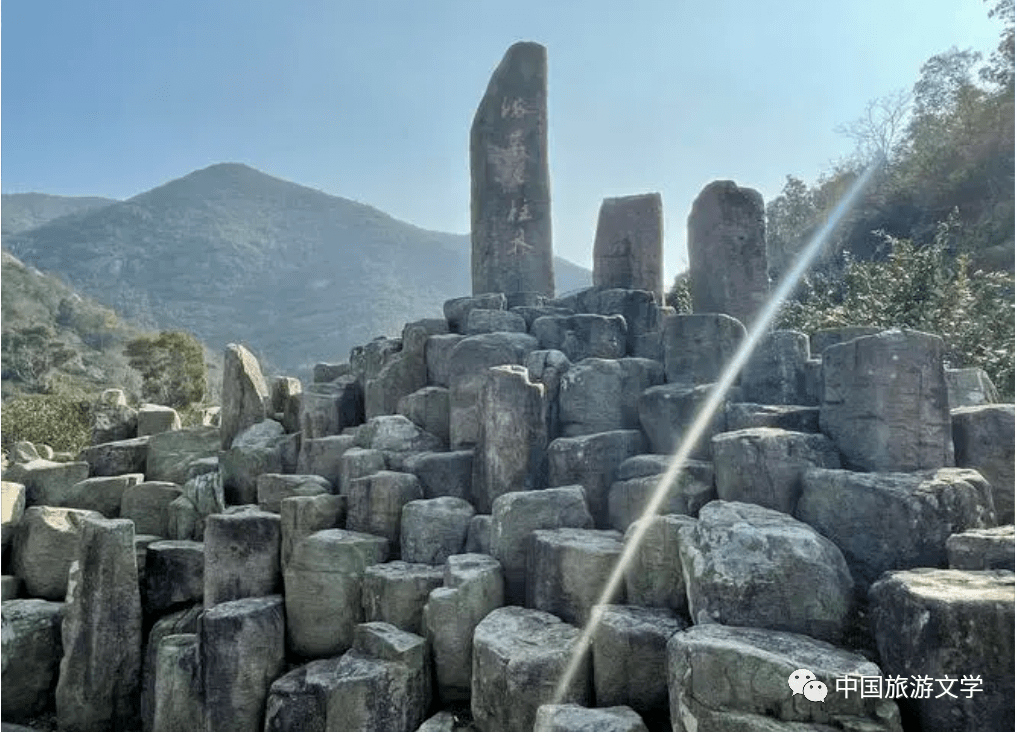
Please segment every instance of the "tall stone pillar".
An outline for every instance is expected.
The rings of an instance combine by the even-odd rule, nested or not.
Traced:
[[[593,283],[596,287],[633,289],[653,292],[658,302],[663,302],[662,265],[662,248],[663,224],[662,201],[659,192],[615,198],[605,198],[601,204],[594,246],[594,260]]]
[[[471,170],[472,289],[474,294],[493,292],[534,292],[554,297],[554,282],[551,228],[547,120],[547,53],[544,47],[536,43],[518,42],[510,48],[493,74],[473,121],[470,146]]]
[[[733,181],[715,181],[704,188],[694,202],[688,221],[688,246],[693,313],[723,313],[734,317],[750,328],[758,312],[765,304],[769,289],[765,239],[765,215],[763,198],[756,190],[738,187]]]

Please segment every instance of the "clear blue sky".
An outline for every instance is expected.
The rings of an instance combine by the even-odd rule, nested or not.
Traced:
[[[990,52],[1001,29],[980,0],[637,0],[631,3],[599,0],[390,0],[271,2],[260,0],[177,0],[173,2],[27,0],[2,3],[2,153],[0,171],[3,191],[126,198],[216,162],[242,162],[273,175],[375,206],[425,228],[466,233],[469,228],[468,128],[492,70],[514,40],[536,40],[549,47],[549,119],[555,253],[589,267],[599,202],[603,197],[660,191],[665,203],[666,278],[685,265],[685,220],[697,191],[712,180],[725,177],[760,190],[768,200],[778,193],[788,172],[810,181],[853,146],[833,128],[859,116],[869,100],[912,85],[924,60],[955,45]]]

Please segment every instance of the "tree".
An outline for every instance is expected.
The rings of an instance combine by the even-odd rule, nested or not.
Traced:
[[[156,337],[145,336],[129,341],[124,352],[128,358],[130,365],[142,375],[142,395],[146,400],[176,408],[183,408],[203,400],[207,389],[204,356],[200,342],[191,334],[179,331],[162,331]]]
[[[856,145],[855,155],[857,163],[863,167],[875,159],[890,161],[897,155],[906,130],[912,106],[912,95],[905,90],[897,90],[887,95],[869,102],[863,115],[854,121],[837,127],[835,131],[852,139]]]

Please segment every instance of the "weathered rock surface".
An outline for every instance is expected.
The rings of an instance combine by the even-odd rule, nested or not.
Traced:
[[[89,464],[83,461],[63,463],[40,458],[23,463],[14,463],[3,472],[4,480],[24,485],[26,490],[26,506],[50,505],[58,505],[60,498],[65,495],[71,487],[89,477]]]
[[[582,732],[586,730],[595,730],[599,732],[646,732],[647,729],[640,716],[631,708],[624,706],[614,706],[606,708],[588,708],[575,704],[544,704],[538,708],[533,729],[534,732]]]
[[[204,728],[204,714],[201,683],[201,657],[198,634],[194,633],[168,635],[160,640],[156,652],[155,683],[153,689],[154,704],[151,721],[151,729],[155,732],[182,732]]]
[[[296,474],[290,475],[274,473],[265,473],[257,477],[257,502],[260,510],[276,513],[280,513],[281,501],[287,498],[297,496],[310,496],[323,495],[332,493],[331,485],[326,479],[316,475],[302,475]]]
[[[447,300],[443,305],[443,313],[449,325],[450,330],[457,334],[462,332],[466,325],[470,312],[475,309],[504,310],[508,307],[505,294],[501,291],[493,291],[486,293]]]
[[[430,336],[427,340],[425,347],[425,359],[427,367],[427,379],[429,384],[445,388],[449,388],[450,364],[451,352],[455,345],[462,340],[464,336],[457,333]]]
[[[432,590],[443,585],[444,568],[427,564],[416,564],[403,561],[394,561],[368,566],[364,571],[362,596],[365,621],[370,622],[385,622],[410,633],[424,635],[422,616],[424,607]]]
[[[810,469],[803,474],[803,492],[795,514],[798,519],[812,526],[841,550],[856,580],[868,585],[888,570],[947,566],[946,542],[950,534],[972,528],[984,528],[995,524],[989,485],[975,471],[946,468],[922,473],[885,473],[869,474],[838,470]]]
[[[736,318],[717,312],[705,312],[693,314],[678,314],[667,317],[664,321],[662,335],[664,363],[668,383],[690,385],[711,384],[719,380],[724,368],[731,360],[746,337],[746,327]]]
[[[190,470],[193,465],[206,458],[215,457],[219,454],[219,429],[208,426],[198,426],[154,435],[149,438],[145,469],[141,471],[123,471],[127,472],[144,472],[147,480],[172,482],[182,485],[191,477]]]
[[[949,568],[954,569],[975,571],[1001,569],[1015,570],[1015,532],[1013,524],[993,528],[979,529],[971,529],[951,535],[946,542]]]
[[[526,605],[555,615],[567,622],[581,627],[587,622],[594,605],[601,601],[601,595],[623,550],[621,532],[570,528],[551,529],[532,532],[527,552],[527,564]],[[624,585],[607,601],[623,602]]]
[[[137,436],[137,410],[128,406],[124,392],[119,389],[108,389],[103,391],[91,408],[89,416],[91,432],[91,444],[98,444],[130,439]]]
[[[971,572],[923,568],[887,574],[871,587],[869,598],[874,632],[885,675],[930,678],[931,693],[927,697],[903,699],[901,705],[917,712],[922,728],[946,732],[994,729],[1010,724],[1014,717],[1014,615],[1014,573],[1006,571]],[[932,686],[932,680],[953,678],[956,685],[941,681]],[[943,685],[951,687],[946,694]]]
[[[315,439],[338,435],[344,428],[360,424],[364,418],[364,405],[361,393],[354,376],[344,376],[330,382],[313,384],[300,394],[298,424],[306,439]]]
[[[501,564],[490,556],[479,554],[463,554],[450,557],[444,569],[444,586],[431,591],[422,613],[425,635],[432,647],[439,698],[446,703],[464,701],[470,697],[474,630],[481,620],[494,610],[504,604],[504,582]]]
[[[308,438],[305,434],[301,441],[301,446],[296,473],[318,475],[326,479],[337,491],[340,485],[341,460],[346,451],[354,447],[356,438],[352,435],[334,435],[318,438]]]
[[[536,337],[541,349],[562,351],[573,363],[589,358],[614,359],[625,357],[628,340],[628,328],[624,317],[620,315],[607,316],[588,313],[566,316],[545,316],[536,318],[530,328],[530,332]]]
[[[668,488],[660,509],[661,513],[697,516],[701,508],[717,497],[714,487],[713,463],[690,460],[678,472]],[[642,516],[663,479],[663,475],[646,475],[615,482],[611,487],[608,499],[608,521],[611,528],[625,532],[631,524]]]
[[[190,605],[202,601],[204,589],[204,545],[199,542],[183,540],[179,541],[160,541],[149,544],[145,563],[144,602],[145,608],[149,613],[161,614],[179,605]]]
[[[519,365],[507,365],[489,368],[478,398],[477,409],[479,430],[474,459],[473,502],[482,513],[490,512],[494,500],[504,493],[542,488],[546,483],[547,440],[543,384],[531,382],[526,368]]]
[[[119,517],[123,495],[127,489],[142,482],[144,478],[143,473],[128,473],[115,476],[92,477],[75,484],[60,497],[57,506],[96,511],[109,518]]]
[[[328,701],[331,693],[339,683],[340,675],[339,671],[342,657],[337,657],[312,661],[296,668],[275,680],[271,685],[266,705],[265,732],[287,732],[294,729],[303,732],[327,732]]]
[[[474,637],[471,708],[475,725],[482,731],[529,732],[533,729],[538,707],[551,701],[559,678],[576,647],[580,634],[579,630],[548,613],[514,606],[494,610],[477,625]],[[562,701],[583,704],[589,702],[590,663],[587,655],[575,675],[575,680]]]
[[[234,437],[230,448],[220,455],[219,466],[227,502],[232,505],[257,504],[257,480],[260,475],[266,473],[284,473],[283,454],[283,444],[294,436],[287,436],[281,424],[269,419],[265,419],[247,428]]]
[[[94,444],[82,449],[79,454],[79,459],[88,463],[88,473],[94,476],[117,476],[129,473],[144,473],[147,468],[148,446],[150,438],[146,436]]]
[[[593,250],[594,264],[593,283],[595,287],[631,289],[649,291],[659,299],[663,299],[662,268],[663,226],[662,200],[659,192],[614,198],[605,198],[601,204]]]
[[[532,531],[567,527],[593,529],[593,521],[590,515],[583,490],[580,486],[571,486],[532,491],[507,493],[495,500],[492,513],[491,532],[491,554],[503,565],[506,599],[509,603],[522,604],[526,597],[526,554]]]
[[[266,418],[266,399],[270,405],[271,396],[257,360],[243,345],[227,344],[224,355],[220,423],[221,449],[226,450],[231,447],[234,437],[250,426]]]
[[[756,190],[740,187],[731,181],[715,181],[704,188],[694,201],[688,220],[688,246],[692,303],[694,313],[722,313],[730,315],[750,326],[767,299],[769,288],[767,258],[765,242],[765,222],[763,198]]]
[[[819,433],[819,407],[788,405],[764,405],[742,402],[728,402],[725,406],[726,428],[730,431],[759,427],[767,427],[783,429],[796,432]]]
[[[142,404],[137,413],[137,437],[146,436],[168,431],[181,429],[181,420],[176,410],[171,407],[155,404]]]
[[[62,602],[65,598],[68,584],[68,574],[71,564],[78,556],[78,547],[82,524],[86,518],[101,519],[101,515],[96,512],[73,509],[34,506],[26,509],[18,533],[13,556],[14,574],[23,580],[25,595]]]
[[[802,475],[810,467],[837,469],[841,465],[838,450],[825,435],[794,432],[772,428],[753,428],[717,434],[711,439],[717,496],[722,500],[752,503],[793,515],[802,490]]]
[[[3,719],[11,721],[27,721],[52,704],[54,687],[62,654],[61,627],[65,604],[38,599],[18,599],[2,602],[2,694],[0,698]]]
[[[348,487],[346,495],[348,500],[346,526],[351,531],[371,534],[385,538],[389,543],[389,554],[398,557],[400,548],[402,515],[404,506],[412,501],[423,499],[423,493],[419,482],[413,474],[388,471],[380,471],[371,475],[353,480]]]
[[[271,683],[284,669],[286,624],[283,599],[279,595],[241,599],[221,603],[207,609],[201,617],[199,624],[199,638],[204,696],[204,728],[209,732],[232,730],[261,730],[264,722],[265,705]]]
[[[475,513],[473,506],[464,499],[447,497],[411,501],[402,507],[400,554],[406,562],[436,565],[443,565],[450,556],[463,552],[470,522]]]
[[[447,445],[449,437],[449,393],[447,388],[436,386],[427,386],[403,397],[398,401],[397,412],[406,417],[423,430],[440,438]]]
[[[688,606],[684,576],[681,564],[679,534],[682,530],[695,527],[696,522],[692,517],[668,514],[650,517],[641,520],[647,523],[641,542],[625,572],[626,595],[628,603],[649,608],[665,608],[687,616]],[[634,533],[640,525],[638,521],[631,525],[625,535],[626,543],[634,540]]]
[[[901,732],[901,720],[896,704],[890,700],[836,692],[837,680],[848,677],[880,676],[880,668],[863,657],[808,636],[755,628],[708,624],[693,627],[672,636],[668,644],[668,678],[672,725],[676,732],[726,732],[733,730],[776,732],[783,730],[863,730],[875,732]],[[828,694],[823,703],[814,702],[789,688],[789,677],[800,669],[811,671],[818,681],[826,685]]]
[[[691,616],[695,623],[717,623],[806,633],[822,640],[839,641],[844,633],[852,603],[853,579],[839,549],[809,526],[782,513],[745,503],[714,501],[700,511],[698,523],[691,530],[679,532],[680,550]]]
[[[183,488],[175,483],[160,481],[146,481],[127,487],[123,493],[119,513],[122,518],[133,520],[137,533],[169,537],[169,504],[183,494]]]
[[[886,331],[826,348],[823,352],[823,372],[824,388],[820,414],[821,429],[836,443],[846,468],[861,471],[903,472],[952,466],[955,461],[943,360],[943,341],[939,337],[915,331]]]
[[[537,43],[519,42],[510,47],[494,72],[473,120],[470,140],[471,184],[472,294],[534,292],[554,297],[554,285],[547,133],[547,51]]]
[[[62,631],[63,651],[55,697],[58,725],[61,730],[80,730],[84,732],[123,729],[135,723],[140,711],[138,707],[142,664],[142,611],[134,544],[135,529],[129,520],[100,518],[83,519],[78,555],[71,571]]]
[[[256,510],[251,510],[229,514],[213,514],[207,518],[205,536],[204,604],[207,609],[219,603],[245,598],[272,595],[281,587],[280,558],[281,524],[279,515]]]
[[[602,706],[625,705],[647,718],[663,723],[668,719],[667,644],[671,636],[687,627],[687,623],[669,610],[621,605],[607,605],[602,607],[597,619],[592,641],[592,658],[595,694],[598,704]]]
[[[608,526],[608,501],[611,485],[616,479],[619,465],[628,458],[644,452],[646,447],[642,433],[637,430],[617,430],[596,434],[554,440],[547,448],[549,470],[548,485],[553,486],[582,485],[596,526],[602,528]]]
[[[353,642],[354,627],[364,619],[362,592],[364,571],[369,566],[387,559],[387,543],[384,538],[356,532],[332,529],[317,532],[297,542],[284,572],[288,640],[291,652],[302,657],[325,657],[339,654],[350,648]]]
[[[984,370],[980,368],[963,368],[959,369],[945,368],[945,375],[947,383],[950,408],[978,406],[998,403],[999,399],[997,389]]]
[[[155,621],[147,635],[144,653],[142,676],[141,709],[142,727],[145,731],[154,729],[154,720],[157,703],[156,684],[159,673],[158,652],[163,639],[170,636],[196,634],[198,629],[198,619],[203,609],[201,605],[194,605],[188,608],[167,614]],[[195,690],[174,700],[170,708],[164,708],[164,716],[177,717],[177,709],[183,716],[196,700],[199,705],[203,702],[199,670]],[[175,668],[183,670],[185,662],[183,653],[178,653],[175,658],[182,663]],[[182,694],[182,688],[175,686],[176,690]],[[177,729],[183,732],[184,728],[178,726]],[[198,728],[202,726],[199,719]]]
[[[637,405],[639,420],[652,451],[661,454],[675,453],[690,430],[698,414],[709,398],[714,385],[690,386],[678,383],[655,386],[647,389],[639,396]],[[689,457],[698,460],[708,460],[712,458],[711,440],[714,435],[725,431],[725,411],[722,404],[709,421],[706,428],[693,447]]]
[[[470,449],[451,452],[425,452],[411,456],[404,461],[403,470],[416,475],[421,484],[425,498],[430,499],[442,497],[449,497],[472,501],[472,487],[474,451]]]
[[[1015,410],[1014,405],[993,404],[973,407],[963,407],[951,410],[952,432],[957,466],[978,470],[992,486],[994,503],[998,519],[1001,524],[1014,523],[1014,491],[1015,479],[1014,440]]]
[[[637,358],[613,359],[591,359],[573,365],[561,376],[559,395],[561,434],[568,437],[625,429],[638,429],[640,425],[640,410],[638,404],[641,395],[647,388],[663,383],[663,370],[659,362]]]
[[[544,398],[548,440],[553,440],[559,435],[561,426],[560,409],[560,388],[562,376],[571,366],[571,362],[562,352],[554,350],[537,350],[530,353],[526,358],[525,363],[531,381],[541,383],[544,387]]]
[[[281,542],[280,551],[280,565],[285,569],[296,543],[315,532],[328,529],[341,528],[345,525],[346,505],[346,496],[330,495],[296,496],[283,499],[280,505]]]
[[[806,365],[810,357],[808,336],[803,333],[787,330],[776,330],[765,334],[753,351],[741,372],[740,381],[743,397],[746,401],[763,404],[804,405],[814,404],[807,381]]]

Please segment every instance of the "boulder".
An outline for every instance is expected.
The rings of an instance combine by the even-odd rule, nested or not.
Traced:
[[[530,335],[519,333],[490,333],[466,337],[454,346],[449,358],[450,418],[450,444],[453,451],[473,446],[478,441],[479,425],[477,407],[478,395],[486,379],[486,372],[489,367],[510,364],[522,364],[529,352],[536,349],[538,341]]]
[[[120,508],[120,517],[134,521],[136,533],[149,534],[165,537],[169,537],[169,504],[184,493],[182,487],[174,483],[159,481],[145,481],[128,487],[123,493]]]
[[[473,501],[481,512],[488,513],[495,499],[508,492],[542,488],[546,483],[546,456],[547,440],[543,385],[530,381],[526,368],[519,365],[489,367],[477,401],[478,439],[473,465]]]
[[[608,527],[608,501],[611,485],[616,479],[618,466],[626,459],[645,451],[645,442],[640,430],[618,430],[608,432],[554,440],[547,448],[550,486],[582,485],[596,526]]]
[[[203,543],[185,540],[169,540],[155,542],[149,545],[145,564],[144,591],[144,606],[146,611],[153,615],[163,614],[179,605],[192,605],[202,601],[204,589],[204,568],[205,560]]]
[[[286,732],[299,729],[303,732],[327,732],[328,701],[332,691],[339,685],[341,656],[327,659],[316,660],[297,667],[275,680],[271,685],[266,705],[265,732]]]
[[[559,396],[561,427],[561,435],[570,437],[622,429],[639,429],[640,423],[639,397],[645,390],[663,381],[663,369],[659,363],[648,359],[627,358],[614,360],[590,359],[572,365],[561,378]]]
[[[777,732],[784,730],[863,730],[875,732],[901,732],[901,721],[897,706],[892,700],[856,693],[846,694],[839,689],[845,682],[865,677],[882,679],[880,668],[862,656],[804,635],[756,628],[705,623],[674,634],[667,646],[667,677],[673,729],[679,732],[726,732],[730,730]],[[795,693],[788,683],[793,674],[802,670],[811,672],[815,682],[824,684],[829,692],[822,703],[810,700],[802,693]]]
[[[271,401],[270,416],[283,424],[286,433],[301,431],[300,414],[303,387],[299,379],[286,376],[278,376],[273,379],[271,386]]]
[[[199,645],[199,636],[195,633],[168,635],[159,641],[156,653],[156,665],[151,728],[156,732],[180,732],[204,728],[204,714],[201,690],[201,657]]]
[[[548,440],[552,440],[559,436],[561,427],[560,404],[560,388],[562,376],[571,366],[571,362],[562,352],[555,350],[539,350],[531,352],[526,358],[525,363],[531,381],[535,383],[539,382],[544,388],[545,420],[546,418]]]
[[[434,335],[427,338],[425,349],[425,358],[427,370],[427,379],[429,384],[436,386],[448,388],[449,384],[451,350],[465,337],[457,333]]]
[[[667,383],[690,386],[718,382],[725,367],[731,360],[746,337],[746,327],[734,317],[716,312],[699,312],[695,314],[672,315],[664,320],[662,338]]]
[[[60,500],[74,485],[89,477],[89,463],[81,461],[77,462],[62,463],[40,458],[26,463],[14,463],[5,470],[3,475],[4,481],[22,484],[25,488],[26,506],[59,505]]]
[[[117,476],[130,473],[144,473],[147,469],[149,436],[93,444],[80,450],[78,458],[88,464],[88,472],[93,476]]]
[[[305,438],[314,439],[338,435],[344,428],[362,423],[364,418],[364,407],[360,389],[353,376],[343,376],[331,382],[313,384],[300,394],[298,424]]]
[[[463,552],[471,519],[475,513],[473,506],[465,500],[446,496],[432,499],[411,501],[403,506],[401,522],[401,556],[406,562],[436,565],[443,565],[450,556]]]
[[[995,524],[989,485],[975,471],[949,468],[921,473],[858,473],[841,470],[810,469],[803,475],[803,491],[795,516],[812,526],[836,545],[844,555],[855,579],[867,587],[885,571],[921,567],[947,567],[946,541],[951,534],[971,528],[984,528]]]
[[[567,527],[576,528],[593,528],[593,521],[588,509],[583,490],[580,486],[568,486],[542,490],[506,493],[495,500],[492,513],[490,542],[491,554],[502,564],[505,581],[505,595],[508,602],[522,604],[526,597],[526,554],[532,531]]]
[[[649,291],[659,299],[663,298],[662,272],[663,248],[663,205],[659,192],[613,198],[604,198],[600,208],[594,244],[594,264],[593,283],[595,287],[632,289]]]
[[[128,473],[120,475],[88,478],[72,486],[60,499],[59,506],[95,511],[109,518],[119,517],[123,496],[127,489],[144,481],[144,475],[140,473]]]
[[[235,437],[250,426],[266,419],[266,400],[270,405],[270,394],[257,360],[243,345],[227,344],[224,356],[220,422],[221,449],[228,450],[231,446]]]
[[[332,486],[326,479],[316,475],[289,475],[274,473],[266,473],[256,477],[258,505],[260,510],[275,513],[280,513],[281,501],[287,498],[297,496],[310,496],[332,494]]]
[[[1014,634],[1014,574],[1010,571],[973,572],[923,568],[886,574],[872,586],[869,596],[874,633],[885,675],[908,678],[914,683],[910,697],[900,701],[902,709],[916,713],[923,729],[947,732],[1004,729],[1014,722]]]
[[[506,296],[501,292],[492,292],[490,293],[476,294],[472,296],[456,298],[445,301],[443,305],[443,313],[448,323],[450,330],[454,333],[461,333],[465,327],[470,313],[475,309],[498,310],[505,310],[507,306]]]
[[[376,378],[382,367],[397,355],[402,350],[402,341],[398,338],[379,337],[364,345],[355,347],[351,351],[349,360],[351,372],[358,384],[359,389],[362,394],[369,380]]]
[[[291,653],[304,657],[326,657],[341,654],[353,644],[354,627],[364,620],[362,593],[364,571],[368,566],[384,561],[388,554],[387,542],[381,537],[349,531],[330,529],[316,532],[297,542],[284,572],[288,643]]]
[[[753,350],[740,375],[742,394],[746,401],[763,404],[807,405],[818,404],[813,398],[807,382],[806,365],[810,357],[808,336],[801,332],[786,330],[775,330],[765,334]]]
[[[576,704],[545,704],[538,707],[533,732],[582,732],[586,730],[596,730],[600,732],[646,732],[647,728],[639,714],[629,707],[617,706],[590,709]]]
[[[882,329],[874,326],[842,326],[817,330],[810,337],[810,352],[821,359],[826,348],[853,340],[860,337],[879,334]]]
[[[343,656],[336,668],[337,681],[329,696],[326,729],[384,730],[394,732],[414,732],[424,720],[431,702],[430,661],[427,645],[423,638],[400,630],[386,623],[374,622],[357,625],[352,650]]]
[[[364,404],[365,417],[369,420],[376,417],[395,413],[402,398],[427,385],[427,369],[423,354],[411,355],[405,349],[401,352],[395,355],[381,368],[376,377],[366,382]]]
[[[432,590],[442,586],[445,572],[444,567],[400,561],[393,561],[369,566],[364,570],[362,596],[364,617],[367,622],[378,621],[388,623],[402,630],[423,636],[423,609]]]
[[[449,393],[447,388],[435,386],[427,386],[401,398],[398,403],[397,412],[406,417],[423,430],[440,438],[442,442],[447,444],[449,435]]]
[[[315,364],[312,371],[312,383],[325,383],[333,381],[341,376],[352,374],[351,364],[347,361],[338,363],[327,363],[323,362]]]
[[[1014,487],[1015,483],[1014,458],[1015,405],[992,404],[983,406],[963,407],[951,410],[952,433],[957,466],[976,470],[982,474],[992,487],[993,497],[998,520],[1001,524],[1014,523]]]
[[[715,501],[701,509],[696,527],[679,532],[680,551],[692,621],[698,624],[710,622],[806,633],[823,640],[839,641],[843,636],[852,606],[853,580],[839,548],[809,526],[779,512],[746,503]]]
[[[108,389],[103,391],[101,395],[91,407],[89,416],[91,432],[91,444],[98,444],[130,439],[137,436],[137,410],[128,406],[124,392],[120,389]]]
[[[123,471],[127,472],[144,472],[147,480],[172,482],[183,485],[191,476],[189,472],[193,465],[204,459],[219,456],[219,432],[216,428],[208,426],[198,426],[154,435],[149,438],[148,449],[144,471]]]
[[[671,454],[677,451],[691,429],[701,409],[705,406],[714,388],[713,384],[694,386],[671,383],[647,388],[638,398],[638,418],[652,451],[661,454]],[[711,440],[714,435],[726,431],[723,403],[709,420],[702,435],[698,438],[690,453],[690,458],[698,460],[712,460]]]
[[[135,528],[129,520],[100,518],[83,519],[77,559],[71,570],[62,633],[64,651],[55,696],[58,727],[63,730],[125,729],[138,720],[143,642],[142,609],[134,544]]]
[[[468,528],[465,549],[465,553],[491,554],[491,544],[490,540],[492,515],[476,515],[471,518]]]
[[[763,427],[716,434],[712,439],[712,449],[717,496],[722,500],[752,503],[793,515],[802,490],[802,475],[810,467],[836,469],[841,467],[837,449],[828,438],[820,434],[801,433]]]
[[[146,436],[168,431],[181,429],[181,420],[176,410],[171,407],[154,404],[142,404],[137,413],[137,436]]]
[[[221,603],[205,610],[199,624],[199,646],[201,650],[201,670],[204,692],[204,729],[210,732],[233,730],[261,730],[264,723],[265,704],[272,681],[281,674],[285,666],[285,640],[286,622],[283,599],[277,595],[240,599]]]
[[[412,453],[441,450],[444,446],[440,438],[423,430],[403,415],[390,415],[372,417],[367,423],[358,430],[356,438],[356,445],[362,448],[397,453]]]
[[[429,452],[419,453],[407,458],[403,465],[404,471],[416,475],[427,499],[449,497],[472,501],[473,497],[472,487],[474,451],[472,449],[450,452]]]
[[[340,460],[339,485],[339,494],[348,495],[350,485],[354,480],[372,475],[386,468],[385,455],[379,450],[368,449],[353,447],[345,451]]]
[[[280,563],[284,570],[289,561],[295,546],[299,541],[315,532],[328,529],[341,528],[345,525],[346,505],[346,497],[329,494],[308,496],[296,496],[285,498],[280,502],[280,528],[281,532]]]
[[[13,562],[14,574],[24,582],[24,591],[27,596],[63,602],[66,596],[68,584],[68,573],[71,565],[78,555],[78,548],[82,525],[86,518],[102,519],[102,515],[96,512],[74,509],[34,506],[26,509],[18,533],[14,549]]]
[[[620,315],[624,317],[627,327],[626,355],[663,361],[663,355],[661,338],[664,319],[674,311],[669,307],[661,307],[658,303],[662,301],[662,296],[652,288],[634,289],[611,288],[607,289],[594,288],[586,291],[581,305],[582,311],[604,315]]]
[[[626,356],[628,337],[628,328],[624,317],[620,315],[609,316],[589,313],[582,313],[568,316],[545,316],[536,318],[530,328],[531,333],[537,338],[540,349],[559,350],[574,363],[587,358],[616,359]]]
[[[940,337],[915,331],[886,331],[877,335],[861,337],[823,350],[823,392],[820,415],[821,428],[834,442],[841,453],[844,466],[850,470],[874,472],[904,472],[952,466],[955,462],[948,397],[943,364],[944,343]]]
[[[623,551],[622,536],[620,532],[567,528],[533,531],[527,550],[526,606],[556,615],[567,622],[582,626],[588,621],[594,606],[604,601],[601,596]],[[622,602],[624,594],[624,585],[620,585],[607,602]]]
[[[681,564],[679,535],[681,531],[695,527],[696,523],[692,517],[668,514],[648,517],[632,524],[625,533],[625,543],[634,542],[636,530],[645,522],[641,540],[625,570],[625,591],[628,604],[650,608],[665,608],[687,617],[688,607],[684,576]]]
[[[205,532],[204,605],[206,609],[223,602],[252,597],[261,597],[277,593],[281,585],[280,562],[280,517],[276,514],[254,510],[234,513],[214,514],[208,517]]]
[[[555,701],[584,704],[590,701],[590,660],[585,648],[579,648],[580,630],[545,612],[513,606],[494,610],[477,625],[474,636],[471,710],[475,724],[482,730],[503,730],[507,732],[529,732],[533,729],[538,708],[543,704]],[[575,652],[585,654],[571,685],[561,700],[554,700],[556,684]]]
[[[0,534],[2,538],[2,550],[5,558],[4,563],[6,567],[6,555],[8,550],[13,544],[13,538],[23,518],[26,501],[26,490],[23,484],[3,480],[0,484],[2,492],[0,499]]]
[[[203,609],[200,604],[164,615],[153,623],[146,639],[143,662],[141,699],[140,704],[143,730],[155,730],[154,721],[157,703],[156,684],[159,673],[159,665],[158,652],[163,639],[172,636],[197,634],[198,619]],[[194,690],[187,694],[174,697],[170,708],[166,707],[166,699],[163,700],[163,716],[170,717],[183,716],[195,701],[201,703],[201,684],[199,671]],[[173,670],[173,683],[180,677],[179,671],[187,670],[186,656],[179,647],[174,657],[179,663]],[[193,727],[171,726],[169,730],[178,730],[193,729]],[[179,692],[183,692],[178,685],[172,684]],[[198,728],[204,726],[199,723]]]
[[[2,693],[0,699],[3,719],[10,721],[28,721],[52,705],[54,688],[62,655],[61,625],[64,614],[64,603],[35,599],[21,599],[9,600],[5,598],[2,607]]]
[[[527,332],[527,323],[521,315],[504,310],[495,310],[476,308],[469,312],[462,333],[467,336],[493,332]]]
[[[665,725],[668,719],[667,644],[672,635],[687,628],[687,623],[668,609],[620,605],[607,605],[599,608],[592,638],[592,658],[595,694],[598,704],[604,706],[626,705],[646,718]]]
[[[701,508],[717,497],[714,487],[713,463],[689,460],[682,466],[669,486],[660,508],[660,513],[697,516]],[[663,478],[661,474],[631,478],[615,482],[611,487],[608,498],[608,522],[611,528],[625,532],[631,524],[643,516],[653,496],[659,488]]]
[[[982,529],[971,529],[951,535],[946,542],[949,568],[974,571],[1002,569],[1015,570],[1015,535],[1014,524],[1004,526]]]
[[[257,504],[257,477],[264,473],[283,473],[283,442],[288,439],[281,424],[269,418],[253,425],[236,435],[232,442],[232,446],[220,455],[219,466],[227,502],[232,505]]]
[[[423,493],[419,482],[413,474],[388,471],[380,471],[371,475],[353,480],[348,487],[346,495],[348,502],[346,525],[349,530],[384,537],[389,543],[389,553],[398,557],[400,549],[402,515],[404,506],[412,501],[423,499]]]
[[[297,465],[297,473],[318,475],[328,480],[333,488],[338,489],[340,484],[341,460],[346,451],[354,447],[356,438],[352,435],[334,435],[318,438],[308,438],[305,434],[301,441],[301,448]]]
[[[422,612],[422,622],[426,638],[431,645],[434,658],[438,696],[445,703],[463,702],[469,698],[472,672],[473,640],[475,628],[485,616],[504,604],[504,582],[502,568],[499,562],[489,556],[480,554],[463,554],[450,557],[444,569],[444,585],[431,591]]]
[[[964,368],[958,369],[946,368],[944,372],[947,382],[949,406],[951,410],[960,407],[980,406],[999,402],[998,393],[995,386],[984,370],[980,368]]]
[[[765,405],[742,402],[726,402],[725,407],[726,430],[731,431],[759,427],[772,427],[796,432],[819,433],[819,407],[788,405]]]

